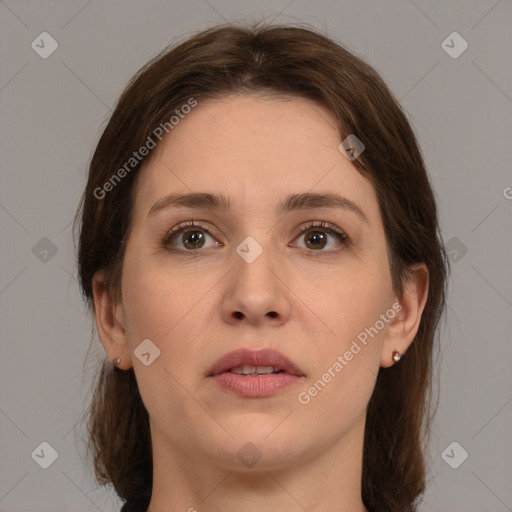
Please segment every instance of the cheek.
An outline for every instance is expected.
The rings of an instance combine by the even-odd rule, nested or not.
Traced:
[[[135,243],[132,248],[128,248],[125,257],[122,281],[122,292],[123,306],[129,341],[132,346],[145,338],[153,339],[159,345],[172,336],[173,331],[179,328],[178,322],[185,317],[194,304],[194,296],[198,301],[201,293],[184,279],[180,279],[178,275],[166,273],[165,269],[151,261],[151,256],[144,253],[144,249],[137,250]]]
[[[173,418],[191,417],[190,421],[201,421],[201,407],[191,407],[190,397],[185,390],[189,387],[187,369],[196,365],[199,356],[198,351],[190,342],[194,335],[186,328],[197,321],[197,304],[202,294],[194,287],[195,293],[188,291],[183,280],[146,267],[139,261],[127,259],[123,275],[123,305],[128,342],[132,352],[132,361],[141,397],[152,419],[162,425],[172,424],[176,436],[180,431],[180,426],[173,423]],[[145,339],[149,339],[160,349],[160,354],[151,365],[145,366],[133,353],[139,344]]]
[[[311,360],[316,362],[312,370],[308,384],[313,387],[304,390],[320,408],[338,406],[342,409],[363,409],[371,395],[379,369],[383,341],[391,316],[386,317],[386,313],[391,307],[392,289],[389,274],[384,266],[377,265],[372,268],[366,265],[364,271],[340,272],[336,278],[329,280],[328,286],[313,307],[319,312],[320,321],[315,318],[318,329],[325,334],[316,340]]]
[[[316,315],[317,322],[324,325],[323,330],[331,342],[341,349],[361,332],[373,325],[390,306],[393,295],[389,272],[385,265],[376,262],[372,265],[367,264],[351,265],[330,274],[327,279],[322,279],[323,287],[319,288],[312,286],[305,290],[305,296],[309,298],[308,302]]]
[[[216,285],[218,278],[198,277],[191,276],[185,277],[175,273],[168,273],[161,266],[149,264],[136,256],[132,258],[127,255],[123,277],[123,305],[128,342],[132,351],[145,339],[150,339],[160,349],[159,366],[164,366],[181,380],[186,374],[186,368],[190,365],[196,365],[201,353],[201,346],[190,341],[200,340],[211,321],[205,322],[205,317],[214,313],[205,311],[209,304],[205,293]],[[134,358],[134,366],[142,368],[141,364]]]
[[[131,273],[128,266],[125,279],[123,278],[123,306],[129,343],[132,347],[145,338],[157,340],[161,337],[163,332],[171,327],[172,318],[169,313],[175,310],[176,304],[172,303],[172,295],[163,293],[162,282],[149,272],[142,271]],[[162,314],[165,307],[167,315]]]

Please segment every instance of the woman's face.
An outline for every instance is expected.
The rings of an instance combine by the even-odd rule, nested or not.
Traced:
[[[328,449],[361,440],[367,407],[380,366],[391,366],[391,349],[385,342],[392,320],[398,313],[395,293],[392,288],[384,229],[374,188],[340,150],[336,121],[326,109],[304,98],[276,99],[253,95],[203,101],[184,118],[154,152],[137,185],[130,231],[122,274],[122,299],[114,311],[123,328],[127,350],[121,368],[133,365],[142,398],[149,414],[155,453],[171,453],[184,461],[206,460],[228,470],[277,469],[299,464]],[[231,207],[219,208],[211,200],[177,203],[166,200],[170,195],[201,194],[226,197]],[[276,350],[293,364],[289,367],[276,353],[254,354],[264,349]],[[238,353],[217,365],[222,356],[245,348],[248,352]],[[243,375],[238,373],[262,373],[281,370],[274,375]],[[328,194],[340,196],[337,204],[324,198]],[[166,235],[183,224],[184,232]]]

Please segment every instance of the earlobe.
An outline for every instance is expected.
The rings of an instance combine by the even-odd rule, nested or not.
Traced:
[[[121,304],[116,302],[107,288],[104,271],[99,271],[93,275],[93,287],[94,310],[97,329],[100,340],[107,356],[114,366],[123,369],[127,369],[131,367],[130,362],[130,352],[127,340],[123,312]],[[123,364],[116,364],[113,362],[120,359]]]
[[[387,330],[382,350],[380,367],[386,368],[396,364],[405,355],[407,350],[413,341],[418,331],[428,294],[429,273],[426,264],[422,263],[411,266],[409,270],[407,280],[404,284],[404,289],[402,295],[399,299],[400,309],[395,317],[390,323]]]

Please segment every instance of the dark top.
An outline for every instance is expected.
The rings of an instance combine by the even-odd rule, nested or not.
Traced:
[[[130,503],[126,502],[122,507],[120,511],[121,512],[146,512],[146,508],[145,507],[141,508],[140,506]]]

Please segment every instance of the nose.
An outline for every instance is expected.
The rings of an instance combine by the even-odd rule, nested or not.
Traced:
[[[234,264],[232,270],[227,277],[228,283],[226,288],[222,306],[222,314],[225,321],[234,324],[244,321],[252,326],[262,326],[266,324],[276,326],[286,323],[289,317],[291,308],[289,297],[290,291],[286,284],[285,272],[279,265],[278,256],[272,253],[270,249],[264,249],[252,237],[248,237],[245,243],[243,242],[238,246],[237,251],[234,255]],[[254,254],[258,254],[254,260]]]

